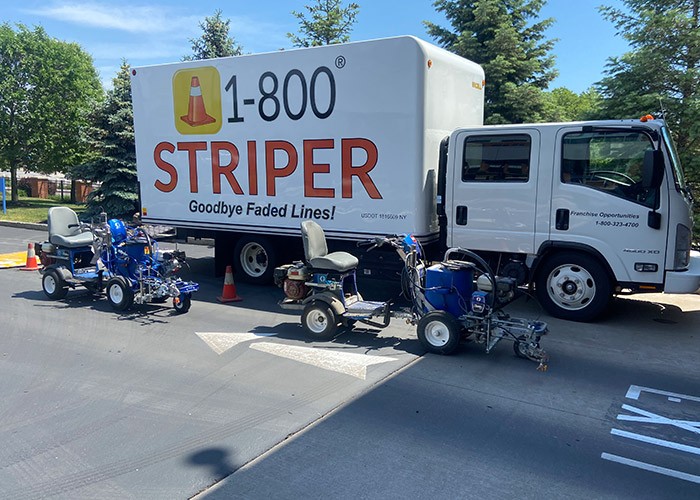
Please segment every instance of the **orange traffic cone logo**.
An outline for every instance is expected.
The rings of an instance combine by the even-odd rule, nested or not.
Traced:
[[[33,243],[29,243],[28,246],[26,263],[25,267],[22,267],[21,270],[26,271],[34,271],[39,270],[39,268],[35,251],[35,247]]]
[[[215,134],[219,132],[224,121],[223,115],[221,79],[218,70],[212,66],[199,66],[195,68],[189,68],[176,71],[172,78],[173,116],[175,128],[181,135],[198,135]]]
[[[232,268],[229,264],[226,268],[225,276],[222,294],[221,296],[217,297],[217,300],[223,303],[230,302],[240,301],[243,299],[237,295],[236,288],[234,283],[233,276]]]
[[[198,76],[192,76],[191,80],[189,102],[187,115],[181,116],[181,120],[193,127],[201,126],[215,122],[215,118],[206,113],[204,101]]]

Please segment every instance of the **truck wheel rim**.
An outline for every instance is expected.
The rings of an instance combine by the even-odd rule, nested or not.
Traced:
[[[580,266],[572,264],[565,264],[556,268],[550,273],[548,281],[548,293],[553,302],[564,309],[571,310],[580,310],[588,306],[594,297],[596,292],[595,281],[593,277],[587,270]]]
[[[449,330],[445,324],[439,321],[432,321],[425,326],[425,338],[430,344],[437,347],[441,347],[447,344],[450,335]]]
[[[120,304],[124,299],[124,294],[122,289],[118,284],[113,284],[109,290],[109,295],[112,302],[116,304]]]
[[[57,286],[56,281],[52,275],[48,274],[44,280],[44,288],[47,293],[52,294],[56,292]]]
[[[246,274],[253,277],[260,277],[266,272],[268,265],[268,257],[263,247],[256,243],[252,242],[244,246],[240,254],[241,265]]]
[[[306,323],[308,328],[314,333],[318,334],[324,332],[328,325],[328,319],[326,315],[322,312],[317,310],[313,310],[307,317]]]

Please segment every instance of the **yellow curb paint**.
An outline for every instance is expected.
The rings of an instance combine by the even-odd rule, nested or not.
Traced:
[[[17,252],[4,254],[0,254],[0,269],[3,269],[17,267],[21,267],[25,266],[27,259],[27,252],[25,251],[23,252]]]

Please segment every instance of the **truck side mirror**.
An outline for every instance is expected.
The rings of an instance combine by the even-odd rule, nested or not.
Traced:
[[[660,186],[663,178],[664,170],[664,162],[661,150],[650,150],[645,152],[642,170],[642,187],[646,189],[658,189]]]

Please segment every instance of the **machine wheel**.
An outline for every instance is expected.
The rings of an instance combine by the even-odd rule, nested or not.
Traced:
[[[423,345],[429,352],[437,354],[450,354],[454,352],[459,345],[461,328],[456,319],[450,313],[443,311],[432,311],[422,317],[418,323],[417,330],[417,334],[419,339]]]
[[[236,271],[236,277],[246,282],[256,284],[268,284],[272,282],[273,275],[276,264],[276,257],[273,245],[267,238],[251,235],[240,237],[235,247],[234,254],[234,267]]]
[[[189,292],[173,298],[174,311],[178,314],[184,314],[188,312],[191,306],[191,295]]]
[[[44,292],[49,299],[58,300],[65,298],[68,291],[68,286],[60,273],[56,269],[52,269],[45,272],[42,279],[42,287]]]
[[[538,299],[545,310],[553,316],[571,321],[593,321],[604,312],[610,301],[612,294],[612,284],[609,275],[598,260],[589,255],[576,252],[562,252],[554,255],[546,260],[537,272],[536,281],[536,291]]]
[[[109,279],[106,288],[108,301],[114,310],[119,311],[123,311],[129,308],[132,304],[134,299],[134,295],[133,291],[125,278],[119,276]]]
[[[529,359],[526,353],[526,338],[524,335],[520,335],[513,343],[513,348],[514,352],[517,357],[525,359]]]
[[[307,305],[304,310],[302,316],[302,325],[308,337],[314,340],[329,340],[333,338],[337,330],[337,320],[336,315],[330,306],[324,302],[316,301]]]

